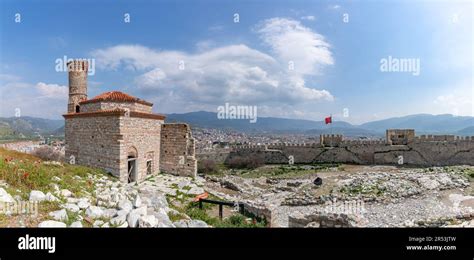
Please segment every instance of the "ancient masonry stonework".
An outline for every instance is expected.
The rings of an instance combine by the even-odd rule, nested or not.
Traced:
[[[386,140],[344,140],[342,136],[321,136],[322,143],[294,144],[283,143],[279,144],[271,144],[236,146],[225,156],[221,155],[217,158],[223,158],[223,162],[232,158],[240,156],[261,158],[266,164],[287,164],[291,155],[295,163],[343,163],[373,165],[373,164],[390,165],[437,166],[462,165],[474,165],[474,136],[430,135],[415,136],[414,129],[388,129]],[[198,158],[211,158],[207,156]]]
[[[183,176],[196,177],[197,171],[197,161],[195,157],[195,145],[194,140],[191,135],[191,130],[188,124],[177,123],[175,124],[164,124],[162,127],[162,138],[161,143],[162,149],[161,158],[162,162],[160,166],[160,170],[167,173],[176,174]]]
[[[68,113],[64,115],[65,125],[66,160],[70,163],[101,168],[117,177],[123,182],[143,181],[148,176],[162,172],[185,176],[195,176],[197,171],[197,163],[194,153],[195,147],[190,128],[187,124],[164,124],[165,116],[151,113],[153,104],[118,91],[107,92],[91,99],[87,99],[87,61],[75,61],[68,63],[69,73],[69,91]]]

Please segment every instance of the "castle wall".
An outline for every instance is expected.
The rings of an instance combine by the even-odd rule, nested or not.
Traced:
[[[326,134],[328,135],[320,135],[320,144],[324,146],[338,146],[342,143],[343,139],[343,137],[342,135],[338,135],[330,134],[332,135]]]
[[[388,144],[393,145],[405,145],[410,144],[414,141],[415,137],[415,133],[414,129],[389,129],[387,130],[386,131],[386,140]]]
[[[338,147],[324,147],[319,144],[307,144],[303,145],[285,144],[281,144],[253,146],[245,146],[233,149],[227,158],[228,159],[238,156],[263,157],[266,163],[287,164],[289,160],[289,156],[293,156],[295,163],[333,162],[342,163],[365,164],[398,164],[400,157],[398,156],[403,156],[403,164],[421,166],[467,165],[474,165],[474,139],[470,138],[455,137],[453,141],[434,141],[440,138],[432,137],[423,140],[420,138],[414,138],[414,141],[407,145],[389,145],[382,141],[344,141],[340,142]],[[451,136],[443,139],[452,140]]]
[[[163,172],[183,176],[195,177],[197,173],[197,161],[195,157],[195,144],[191,134],[191,130],[188,124],[174,123],[172,124],[163,124],[161,132],[161,157],[160,170]]]

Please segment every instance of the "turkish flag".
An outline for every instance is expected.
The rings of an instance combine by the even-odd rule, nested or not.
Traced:
[[[325,120],[325,124],[329,124],[332,123],[332,116],[328,117],[326,117]]]

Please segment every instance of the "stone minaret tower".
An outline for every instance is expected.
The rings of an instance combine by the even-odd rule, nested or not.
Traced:
[[[88,61],[84,60],[74,60],[68,62],[67,65],[69,76],[69,92],[68,109],[68,113],[76,113],[80,112],[80,107],[79,102],[87,100],[87,83],[88,65]]]

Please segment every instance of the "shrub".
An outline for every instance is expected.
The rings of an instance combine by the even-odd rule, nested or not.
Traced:
[[[42,160],[53,161],[62,161],[64,160],[64,156],[59,152],[53,149],[52,147],[48,146],[42,146],[42,147],[35,149],[32,153],[33,155],[38,157],[42,159]]]
[[[231,158],[226,161],[226,165],[230,168],[241,169],[254,169],[264,165],[264,161],[263,158],[259,157],[247,157],[237,156]]]
[[[207,159],[205,160],[199,160],[198,163],[198,172],[201,173],[208,174],[212,173],[216,173],[218,172],[218,168],[216,164],[213,160],[209,160]]]

